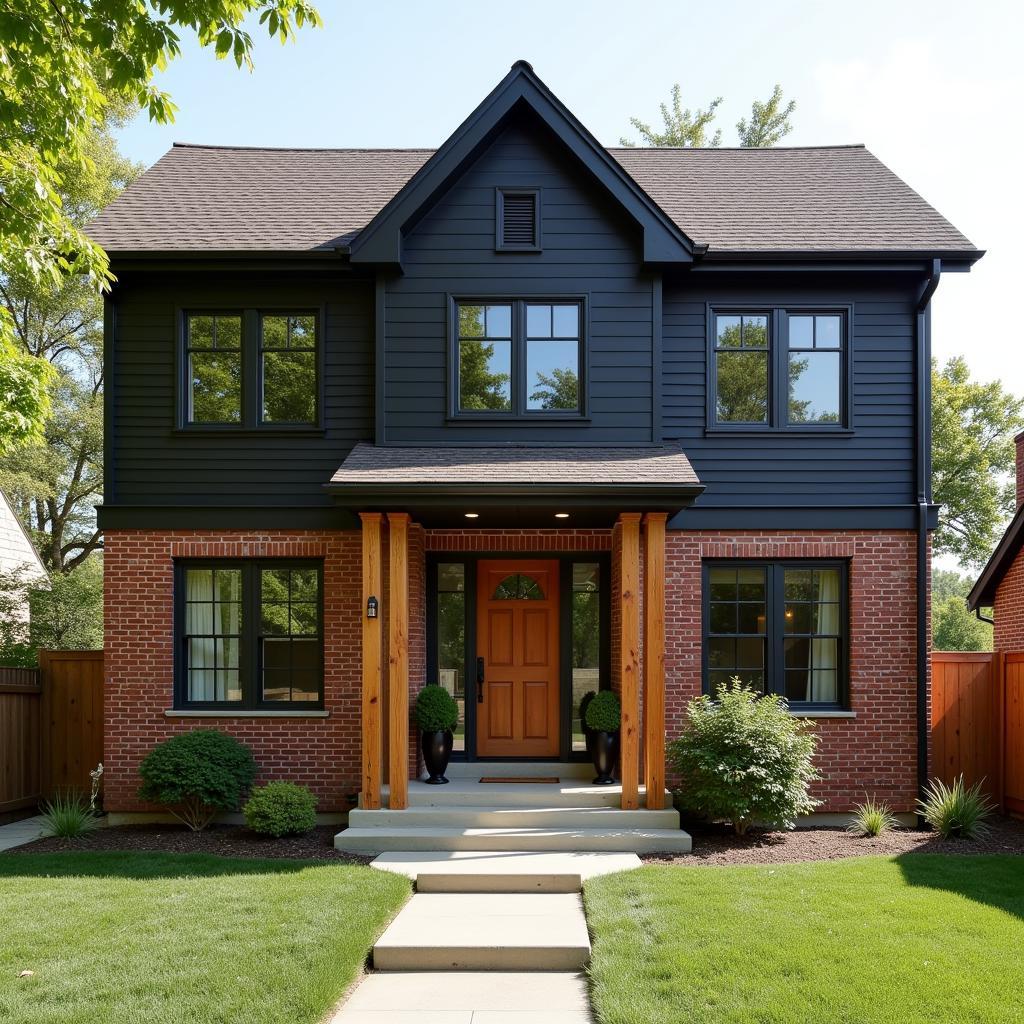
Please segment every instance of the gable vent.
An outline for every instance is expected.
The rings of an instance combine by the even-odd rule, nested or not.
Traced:
[[[539,247],[538,224],[538,194],[534,192],[507,192],[500,195],[499,248],[534,249]]]

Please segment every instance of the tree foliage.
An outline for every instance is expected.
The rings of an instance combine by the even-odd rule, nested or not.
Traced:
[[[991,624],[980,620],[967,608],[966,598],[973,585],[973,579],[954,570],[936,569],[932,576],[932,615],[933,649],[944,651],[987,651],[993,648],[993,628]]]
[[[1014,435],[1024,428],[1024,406],[1020,399],[1006,391],[1000,381],[982,383],[971,380],[966,360],[956,356],[940,368],[933,363],[932,380],[932,484],[934,501],[940,505],[939,524],[932,541],[935,554],[952,554],[964,565],[978,566],[987,559],[999,537],[1005,519],[1013,513],[1015,491],[1012,476],[1015,460]]]
[[[171,121],[175,108],[169,96],[152,85],[153,74],[181,54],[181,31],[194,33],[202,46],[212,46],[218,58],[232,57],[238,66],[251,66],[252,40],[242,22],[255,12],[271,36],[287,41],[301,25],[321,23],[316,9],[306,0],[24,0],[0,6],[0,275],[45,282],[56,288],[68,277],[79,277],[95,292],[107,286],[110,278],[106,255],[86,234],[64,196],[78,175],[86,179],[97,171],[88,140],[104,124],[112,107],[136,103],[158,122]],[[49,368],[14,346],[14,326],[9,308],[0,306],[0,438],[5,446],[39,434],[47,411],[45,389]]]
[[[677,83],[672,86],[670,101],[659,105],[663,126],[661,132],[636,117],[630,117],[630,123],[639,134],[644,145],[653,147],[716,148],[722,144],[722,132],[718,128],[711,135],[711,128],[723,98],[715,97],[704,109],[683,107],[681,86]],[[750,119],[741,118],[736,125],[739,146],[746,148],[762,148],[774,146],[792,130],[791,117],[797,106],[793,99],[784,104],[784,95],[780,85],[776,84],[770,97],[762,103],[756,100],[752,102]],[[636,145],[634,141],[622,137],[619,144],[629,147]]]

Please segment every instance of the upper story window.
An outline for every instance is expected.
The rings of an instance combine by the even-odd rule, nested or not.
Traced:
[[[579,300],[494,300],[486,302],[456,301],[453,364],[454,413],[461,415],[485,414],[539,416],[580,416],[583,412],[582,366],[583,336],[583,303]]]
[[[252,428],[315,427],[319,418],[319,374],[318,317],[312,312],[239,310],[230,312],[188,312],[184,317],[183,399],[179,422],[184,426]]]
[[[710,321],[708,427],[729,428],[811,428],[830,429],[849,426],[849,309],[813,309],[784,308],[768,310],[711,310]]]
[[[540,189],[525,189],[500,188],[496,190],[496,250],[504,251],[538,252],[541,248],[540,225]]]

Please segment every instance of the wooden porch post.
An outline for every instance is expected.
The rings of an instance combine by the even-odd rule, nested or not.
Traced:
[[[388,653],[389,671],[389,805],[391,809],[405,809],[408,803],[409,687],[409,658],[408,641],[409,619],[408,538],[409,514],[388,512],[387,517],[389,532],[389,592],[390,596]]]
[[[382,761],[382,685],[383,655],[382,616],[381,513],[360,513],[362,524],[362,603],[360,611],[362,619],[362,777],[361,806],[367,809],[379,809],[381,805]],[[377,604],[377,614],[375,618],[368,617],[367,610],[371,596]]]
[[[664,678],[665,644],[665,537],[667,513],[647,513],[644,518],[644,584],[643,709],[646,803],[647,809],[663,809],[665,788],[665,701]]]
[[[622,790],[621,807],[626,810],[639,808],[638,789],[639,761],[640,614],[639,576],[640,572],[640,513],[621,513],[619,517],[620,529],[619,555],[620,559],[619,590],[621,631],[620,653],[621,721],[621,744],[620,757]]]

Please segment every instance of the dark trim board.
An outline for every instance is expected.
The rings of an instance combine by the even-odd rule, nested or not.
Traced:
[[[426,684],[437,684],[437,568],[440,563],[462,563],[465,567],[465,695],[465,752],[453,754],[453,759],[485,763],[489,761],[547,761],[551,758],[478,758],[475,753],[477,716],[476,663],[477,565],[481,560],[504,559],[525,559],[527,552],[429,552],[426,557]],[[560,761],[588,761],[586,752],[572,750],[571,612],[572,566],[575,562],[597,563],[600,567],[601,586],[599,591],[601,642],[599,669],[599,689],[608,689],[611,685],[611,552],[555,552],[540,551],[528,553],[533,558],[560,561],[559,641],[560,645]]]
[[[360,526],[358,518],[350,512],[331,506],[312,507],[304,506],[205,506],[198,505],[157,506],[97,505],[97,519],[99,527],[105,530],[128,529],[267,529],[319,530],[323,529],[358,530]]]
[[[855,505],[847,504],[825,505],[802,504],[798,505],[760,505],[732,506],[698,503],[674,516],[669,523],[669,529],[680,531],[726,529],[774,529],[867,530],[874,529],[917,530],[919,510],[917,504],[895,505]],[[928,505],[928,530],[938,526],[938,506]]]

